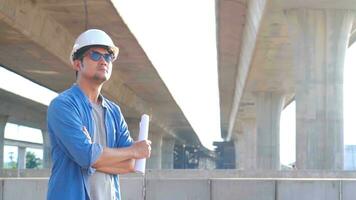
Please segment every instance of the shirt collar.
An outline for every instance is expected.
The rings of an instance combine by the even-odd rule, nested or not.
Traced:
[[[99,94],[99,98],[101,99],[101,104],[103,108],[107,108],[108,106],[108,102],[106,101],[108,101],[103,95]]]
[[[89,99],[82,90],[79,86],[78,84],[74,83],[72,87],[75,92],[82,97],[82,98],[85,102],[85,103],[91,107],[91,104]],[[101,99],[101,105],[105,108],[109,107],[108,106],[108,102],[106,101],[108,101],[103,95],[99,94],[99,98]]]

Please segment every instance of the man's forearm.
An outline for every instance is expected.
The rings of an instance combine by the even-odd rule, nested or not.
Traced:
[[[110,174],[123,174],[127,173],[134,172],[134,167],[135,161],[134,159],[130,159],[128,160],[122,161],[117,163],[113,166],[103,166],[96,168],[96,170],[102,172]]]
[[[150,156],[151,147],[150,146],[151,142],[148,140],[144,140],[138,142],[132,143],[134,144],[129,147],[121,148],[104,148],[102,153],[98,159],[92,166],[96,169],[105,169],[109,168],[116,169],[123,167],[123,165],[121,162],[128,160],[132,160],[137,159],[146,158]],[[128,169],[129,172],[133,169]]]
[[[115,149],[111,148],[104,148],[102,153],[98,160],[94,163],[92,167],[97,168],[95,169],[111,167],[115,168],[119,167],[121,162],[128,160],[133,158],[133,154],[130,148],[128,147],[126,148],[119,148]]]

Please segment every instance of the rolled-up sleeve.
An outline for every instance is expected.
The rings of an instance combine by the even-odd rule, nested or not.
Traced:
[[[91,167],[101,155],[103,148],[100,144],[92,143],[89,135],[84,133],[86,132],[83,130],[88,128],[84,127],[83,123],[77,110],[74,105],[69,102],[62,99],[54,99],[51,103],[48,109],[47,116],[48,123],[48,127],[49,131],[57,142],[62,151],[72,160],[80,166],[81,168],[88,169],[88,173],[91,174],[96,170]]]

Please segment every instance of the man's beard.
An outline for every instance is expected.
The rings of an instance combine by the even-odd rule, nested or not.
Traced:
[[[102,83],[108,80],[109,78],[109,76],[101,76],[98,74],[96,72],[93,78],[94,80],[100,83]]]

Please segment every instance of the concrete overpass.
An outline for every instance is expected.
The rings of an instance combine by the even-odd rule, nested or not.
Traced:
[[[111,80],[103,88],[104,95],[116,101],[121,107],[133,136],[138,134],[138,124],[141,114],[146,113],[151,116],[150,133],[150,139],[154,141],[153,146],[152,158],[148,165],[154,168],[165,167],[172,168],[173,143],[201,146],[197,136],[189,123],[176,103],[143,50],[138,43],[122,19],[111,1],[87,1],[88,17],[88,28],[99,28],[104,30],[113,37],[114,41],[120,48],[120,58],[114,65]],[[69,87],[75,80],[74,72],[71,68],[68,56],[76,36],[80,34],[85,28],[85,16],[84,12],[85,6],[82,0],[70,1],[49,1],[45,0],[25,1],[20,0],[16,1],[0,0],[0,64],[6,68],[54,91],[60,92]],[[25,107],[41,107],[40,116],[28,114],[31,119],[27,122],[27,119],[20,118],[17,122],[24,123],[29,123],[33,120],[38,119],[35,126],[45,131],[45,109],[41,106],[20,100]],[[2,114],[4,124],[6,116],[14,117],[6,113],[6,104],[12,100],[5,100],[4,106],[5,110]],[[1,93],[4,97],[8,95]],[[17,108],[22,112],[21,108]]]
[[[341,160],[342,116],[340,75],[342,67],[345,43],[354,40],[353,11],[355,5],[353,0],[331,1],[245,0],[225,1],[217,1],[218,48],[222,134],[226,140],[236,140],[236,151],[240,158],[238,165],[242,168],[279,168],[278,132],[280,112],[291,100],[297,99],[297,126],[298,148],[302,157],[300,163],[307,163],[307,156],[324,154],[324,150],[336,148],[333,160],[329,161],[329,168],[341,168]],[[74,37],[83,30],[83,13],[84,5],[82,1],[13,1],[9,2],[4,0],[0,11],[1,27],[1,50],[0,59],[3,66],[40,84],[59,92],[68,87],[75,80],[67,59]],[[104,89],[104,93],[118,102],[122,107],[133,134],[137,133],[138,116],[142,113],[149,113],[153,119],[152,140],[162,141],[162,136],[170,136],[183,143],[199,144],[198,139],[142,49],[110,1],[88,1],[88,27],[98,27],[108,31],[119,45],[121,50],[119,62],[115,66],[112,79]],[[331,123],[336,127],[334,132],[327,132],[337,138],[337,142],[325,140],[317,149],[304,148],[306,143],[318,141],[326,131],[319,128]],[[306,136],[307,129],[313,129],[316,136],[312,139]],[[332,77],[321,74],[319,67],[325,74],[339,71],[338,76]],[[98,16],[104,9],[110,17],[105,19]],[[266,148],[269,155],[261,157],[258,152],[264,152]],[[312,119],[316,122],[306,126],[307,121]],[[302,56],[309,58],[304,62],[299,62]],[[321,101],[326,103],[321,107],[315,107]],[[161,142],[157,142],[155,149],[160,149]],[[332,117],[326,113],[335,113],[338,117]],[[339,35],[334,33],[334,29],[341,30]],[[315,46],[308,46],[310,41],[314,41]],[[303,168],[321,168],[315,167],[299,166]],[[117,24],[117,31],[111,24]],[[332,63],[325,66],[319,63]],[[318,92],[321,87],[325,92]],[[313,78],[305,75],[313,74]],[[312,20],[314,24],[306,23]],[[300,30],[310,30],[305,33]],[[321,82],[331,80],[326,84]],[[302,152],[305,149],[309,152]]]
[[[343,160],[342,70],[345,51],[348,45],[354,41],[356,0],[217,0],[217,39],[222,133],[226,140],[235,142],[238,172],[233,172],[222,175],[218,172],[204,171],[207,175],[203,181],[194,181],[196,177],[188,173],[186,179],[178,184],[164,184],[172,181],[172,177],[164,173],[158,174],[157,183],[166,186],[168,191],[176,191],[182,187],[190,191],[194,185],[204,189],[195,191],[204,191],[184,197],[202,197],[206,192],[218,199],[220,194],[229,190],[227,199],[236,194],[230,191],[237,191],[255,199],[260,199],[262,194],[270,199],[311,199],[307,194],[313,194],[314,199],[352,199],[355,194],[353,189],[355,173],[342,172]],[[83,30],[83,2],[78,0],[57,2],[41,0],[23,1],[10,1],[0,0],[0,60],[2,65],[56,91],[60,91],[69,86],[74,80],[74,73],[70,70],[67,56],[75,36]],[[163,136],[173,137],[177,141],[199,144],[198,139],[154,69],[151,63],[127,27],[110,1],[88,1],[89,19],[89,27],[98,27],[106,30],[113,36],[121,49],[121,57],[114,71],[113,79],[104,89],[105,94],[117,100],[128,117],[129,126],[135,127],[140,114],[148,110],[153,120],[153,140],[157,141],[156,152],[152,166],[163,167],[164,163],[157,160],[164,158],[163,152],[168,152],[160,141]],[[279,120],[282,109],[295,99],[297,106],[297,159],[295,172],[280,171],[279,152]],[[148,195],[157,194],[162,186],[144,182]],[[300,182],[299,177],[317,181],[314,183]],[[225,183],[214,189],[215,178]],[[101,18],[99,14],[104,10],[110,17]],[[138,182],[142,184],[142,180],[130,179],[129,185]],[[263,178],[261,187],[257,186],[255,180]],[[264,180],[273,180],[267,184],[268,192]],[[113,29],[112,24],[118,24],[118,29]],[[286,178],[290,178],[289,182],[279,181]],[[187,184],[193,179],[192,184]]]
[[[6,90],[0,89],[0,142],[0,161],[1,159],[0,165],[2,169],[3,161],[4,145],[14,145],[18,147],[18,162],[20,168],[25,168],[25,153],[26,147],[38,147],[38,144],[33,144],[17,141],[6,140],[4,137],[4,134],[6,123],[12,123],[40,129],[42,132],[44,144],[40,146],[43,148],[44,167],[49,167],[50,163],[49,140],[48,136],[46,132],[46,106],[37,102],[31,100],[17,95]]]
[[[301,169],[328,169],[339,170],[343,169],[343,67],[346,48],[354,40],[356,27],[355,18],[356,0],[342,0],[338,1],[326,0],[241,0],[229,1],[219,0],[217,6],[219,72],[221,119],[222,133],[225,139],[235,141],[236,152],[240,159],[237,164],[240,169],[280,169],[279,152],[279,121],[282,110],[292,101],[296,100],[296,168]]]

